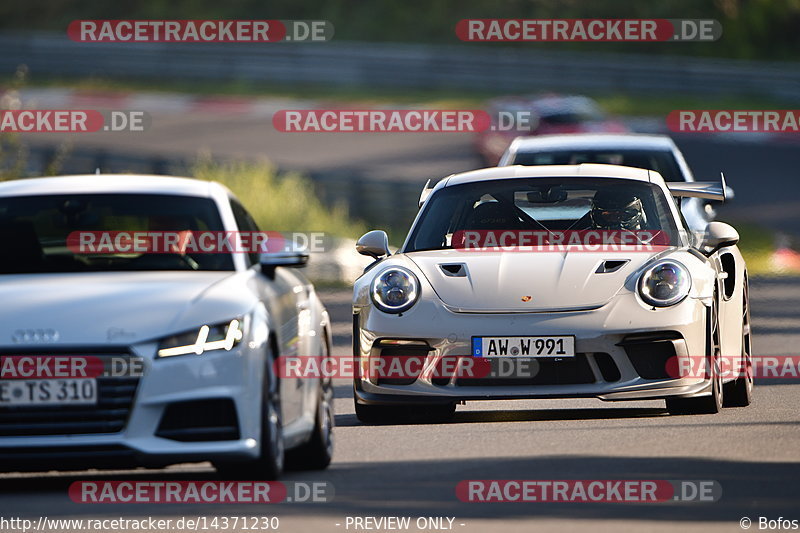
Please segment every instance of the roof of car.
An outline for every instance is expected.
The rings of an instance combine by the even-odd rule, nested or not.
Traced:
[[[82,175],[32,178],[7,181],[0,183],[0,196],[26,196],[52,194],[96,194],[100,193],[161,194],[185,196],[212,197],[228,190],[219,183],[186,178],[150,175],[126,174]]]
[[[566,134],[562,135],[550,135],[519,137],[514,140],[510,149],[517,152],[531,152],[558,149],[646,149],[671,150],[675,145],[671,138],[665,135],[637,134]]]
[[[452,175],[446,178],[441,186],[445,187],[467,183],[491,180],[521,178],[568,178],[572,177],[611,178],[617,178],[651,182],[664,181],[659,173],[643,169],[616,165],[596,164],[582,164],[578,165],[556,165],[526,166],[518,165],[486,168]]]

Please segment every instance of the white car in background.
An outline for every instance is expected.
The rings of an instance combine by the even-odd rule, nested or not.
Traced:
[[[4,252],[0,272],[0,359],[6,364],[23,355],[41,358],[92,358],[103,364],[103,374],[56,379],[38,374],[32,379],[0,379],[0,471],[166,465],[180,462],[211,461],[224,473],[264,479],[276,478],[284,468],[326,468],[332,455],[332,391],[330,381],[279,379],[274,361],[287,354],[327,358],[330,344],[330,320],[311,283],[296,270],[309,259],[306,253],[115,253],[95,254],[77,253],[67,245],[67,236],[76,230],[126,231],[159,228],[174,231],[259,231],[249,214],[228,189],[217,183],[181,178],[134,175],[101,175],[26,179],[0,183],[0,235]],[[141,368],[140,372],[109,372],[110,361],[122,368]]]
[[[590,397],[608,400],[664,399],[670,413],[715,413],[723,406],[749,405],[753,386],[746,264],[736,246],[739,236],[729,224],[710,222],[701,241],[685,226],[673,196],[724,200],[724,184],[665,182],[658,173],[642,169],[609,165],[586,164],[567,166],[505,166],[451,175],[423,193],[423,205],[400,251],[390,256],[385,232],[376,230],[361,237],[356,250],[377,260],[354,284],[354,349],[358,371],[354,379],[355,412],[362,422],[379,423],[410,415],[447,419],[461,402],[473,400]],[[565,234],[588,238],[601,232],[641,239],[603,247],[549,246]],[[506,248],[501,239],[534,234],[543,235],[549,244]],[[474,250],[467,247],[467,232],[495,236]],[[737,365],[739,373],[716,372],[723,355]],[[398,362],[403,372],[394,372],[384,361]],[[660,246],[649,246],[658,234]]]
[[[610,164],[647,169],[657,172],[668,182],[695,182],[694,177],[682,154],[672,139],[665,135],[635,134],[582,134],[517,137],[502,156],[498,166],[521,165],[573,165],[587,163]],[[711,203],[706,199],[694,198],[683,198],[681,210],[690,228],[695,231],[703,231],[707,223],[715,219],[716,213]],[[725,198],[729,201],[733,198],[733,191],[728,187]]]

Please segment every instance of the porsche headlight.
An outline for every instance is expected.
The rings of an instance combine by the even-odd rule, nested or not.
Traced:
[[[412,307],[416,302],[419,296],[419,282],[413,272],[401,267],[392,267],[385,270],[373,280],[371,287],[371,297],[376,307],[382,311],[395,314],[404,312]]]
[[[243,331],[242,320],[234,319],[228,322],[211,325],[204,325],[197,329],[169,337],[161,341],[157,355],[161,358],[190,354],[201,355],[205,352],[219,350],[231,351],[243,339]]]
[[[638,285],[639,294],[644,302],[655,307],[666,307],[674,305],[680,302],[688,295],[691,285],[691,277],[687,268],[676,261],[668,260],[657,263],[649,268],[641,275]]]

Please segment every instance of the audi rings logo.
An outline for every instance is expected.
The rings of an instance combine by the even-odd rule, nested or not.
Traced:
[[[30,344],[51,343],[56,342],[59,338],[59,333],[52,329],[17,329],[12,335],[12,341],[17,344]]]

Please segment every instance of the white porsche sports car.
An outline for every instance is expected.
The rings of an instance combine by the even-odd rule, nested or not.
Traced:
[[[363,422],[381,422],[413,413],[442,420],[452,415],[456,404],[471,400],[588,397],[610,400],[665,399],[670,413],[715,413],[723,406],[748,406],[753,388],[747,271],[737,246],[739,235],[730,225],[712,221],[701,235],[687,229],[677,206],[682,196],[724,200],[725,183],[666,183],[657,172],[613,165],[584,164],[571,166],[501,167],[452,175],[423,191],[420,211],[401,250],[390,256],[384,231],[369,232],[357,242],[358,252],[377,259],[354,284],[354,354],[357,359],[354,391],[356,414]],[[740,371],[720,371],[724,359]]]
[[[165,465],[178,462],[211,461],[225,473],[270,479],[279,475],[283,467],[326,468],[332,457],[332,389],[329,381],[279,379],[273,365],[276,359],[288,354],[327,358],[330,344],[330,321],[312,285],[296,270],[309,259],[305,252],[256,253],[217,249],[217,253],[139,253],[122,250],[75,250],[70,236],[76,232],[117,234],[126,231],[206,232],[227,235],[258,231],[255,222],[230,191],[220,184],[190,179],[134,175],[102,175],[27,179],[0,183],[0,233],[4,250],[0,272],[0,406],[0,469],[5,471]]]

